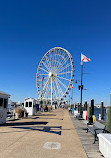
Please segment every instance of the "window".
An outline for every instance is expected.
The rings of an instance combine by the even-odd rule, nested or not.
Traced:
[[[4,106],[3,105],[3,98],[0,98],[0,107]]]
[[[28,103],[27,101],[25,107],[28,107]]]
[[[7,108],[8,100],[9,99],[4,99],[4,108]]]
[[[29,107],[32,107],[32,102],[29,102]]]

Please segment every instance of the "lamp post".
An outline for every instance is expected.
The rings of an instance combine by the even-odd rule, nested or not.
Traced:
[[[81,86],[80,84],[78,87],[78,89],[81,90],[80,105],[80,117],[82,117],[83,110],[82,109],[82,97],[83,95],[82,94],[83,90],[89,90],[87,88],[83,89],[83,87],[84,87],[82,83],[83,75],[83,68],[82,66],[81,75],[81,81],[80,80],[76,80],[75,84],[76,82],[77,84],[77,81],[81,82]]]

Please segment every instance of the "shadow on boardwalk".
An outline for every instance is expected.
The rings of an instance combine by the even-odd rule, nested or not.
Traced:
[[[37,121],[39,122],[19,122],[7,123],[2,126],[15,126],[28,125],[45,125],[49,122],[45,122],[39,121],[41,122]]]
[[[61,133],[62,126],[35,126],[38,125],[47,125],[48,122],[43,122],[45,121],[41,122],[43,121],[40,121],[36,122],[19,122],[7,123],[2,126],[9,126],[10,128],[17,129],[24,129],[22,131],[18,130],[20,131],[6,132],[0,132],[1,133],[12,133],[19,132],[34,131],[38,131],[51,133],[61,135],[62,131]]]
[[[37,114],[34,116],[56,116],[56,114]]]
[[[11,127],[13,128],[20,129],[24,129],[29,131],[29,130],[33,131],[31,130],[38,131],[39,131],[51,133],[61,135],[61,131],[56,131],[58,128],[59,130],[63,127],[59,126],[35,126],[33,127]]]

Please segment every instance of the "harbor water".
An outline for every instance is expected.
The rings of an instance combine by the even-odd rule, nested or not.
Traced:
[[[99,114],[101,114],[101,108],[94,108],[94,113],[95,117],[99,119]],[[106,122],[106,108],[104,108],[104,119]]]

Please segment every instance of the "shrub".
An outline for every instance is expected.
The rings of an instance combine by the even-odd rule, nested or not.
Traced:
[[[17,107],[15,111],[16,113],[21,114],[22,114],[22,109],[19,107]]]

